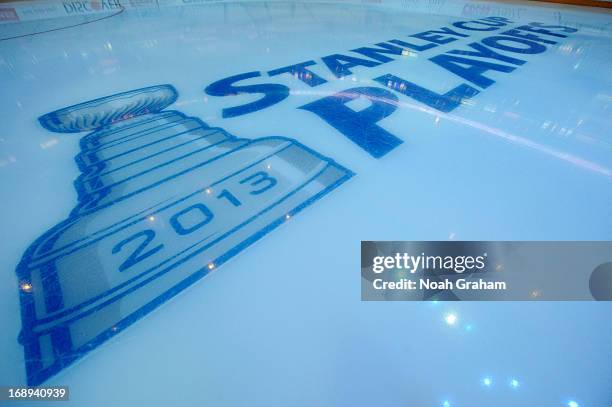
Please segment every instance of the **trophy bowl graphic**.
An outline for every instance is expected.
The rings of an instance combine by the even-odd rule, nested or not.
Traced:
[[[172,85],[160,85],[125,92],[75,105],[49,113],[39,118],[41,125],[50,131],[64,133],[90,132],[80,140],[81,151],[75,159],[81,173],[74,183],[79,201],[67,218],[38,238],[26,251],[17,268],[23,328],[19,338],[24,347],[28,385],[39,384],[208,273],[352,176],[352,172],[294,140],[281,137],[266,137],[253,140],[235,137],[220,128],[210,127],[200,120],[166,108],[177,100],[178,94]]]

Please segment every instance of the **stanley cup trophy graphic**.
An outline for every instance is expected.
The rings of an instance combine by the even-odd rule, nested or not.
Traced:
[[[252,243],[351,177],[350,171],[292,139],[269,137],[252,140],[234,137],[222,129],[210,127],[200,120],[166,108],[177,100],[178,94],[171,85],[161,85],[126,92],[75,105],[42,116],[39,121],[47,130],[63,133],[91,132],[80,140],[81,151],[76,158],[81,174],[75,182],[79,201],[68,218],[39,237],[27,250],[17,268],[23,327],[19,338],[24,347],[28,384],[37,385],[211,271]]]

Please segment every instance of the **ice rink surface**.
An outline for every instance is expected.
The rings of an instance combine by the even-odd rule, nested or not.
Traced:
[[[612,14],[606,10],[523,2],[433,1],[223,2],[138,1],[26,2],[0,4],[0,178],[1,202],[0,299],[0,385],[39,383],[70,386],[70,406],[442,406],[557,406],[604,407],[612,405],[612,306],[596,302],[361,302],[359,277],[360,240],[612,240]]]

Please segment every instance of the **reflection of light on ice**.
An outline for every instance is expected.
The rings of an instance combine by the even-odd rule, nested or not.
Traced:
[[[488,105],[484,107],[484,110],[491,113],[495,113],[497,109],[496,108],[496,107],[492,105]]]
[[[56,138],[52,138],[40,144],[40,146],[42,149],[46,149],[51,147],[57,144],[60,141]]]
[[[455,325],[458,319],[457,315],[454,313],[447,313],[444,318],[446,323],[449,325]]]
[[[407,49],[403,49],[401,53],[402,57],[403,56],[417,57],[419,55],[415,52]]]
[[[490,387],[492,384],[492,379],[489,377],[485,377],[482,381],[483,385],[487,387]]]

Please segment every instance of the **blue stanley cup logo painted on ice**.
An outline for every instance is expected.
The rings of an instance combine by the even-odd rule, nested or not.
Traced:
[[[64,133],[92,131],[80,140],[81,152],[76,158],[81,174],[75,182],[79,201],[68,218],[44,234],[29,247],[18,267],[23,327],[20,339],[25,348],[25,357],[29,385],[40,383],[212,270],[307,206],[351,177],[352,172],[292,139],[269,137],[252,140],[234,137],[222,129],[210,127],[200,120],[166,108],[178,99],[176,90],[171,85],[161,85],[122,93],[76,105],[44,115],[38,120],[47,130]]]

